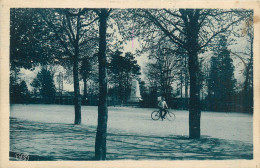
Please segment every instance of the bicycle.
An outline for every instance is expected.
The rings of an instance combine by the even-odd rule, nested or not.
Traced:
[[[159,120],[161,117],[162,120],[166,118],[170,121],[174,121],[176,117],[174,113],[169,111],[170,110],[166,110],[166,114],[164,118],[163,119],[161,115],[160,117],[160,111],[158,110],[156,110],[151,113],[151,118],[154,120]]]

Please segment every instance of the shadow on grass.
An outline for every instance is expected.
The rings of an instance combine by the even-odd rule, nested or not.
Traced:
[[[199,139],[191,139],[187,136],[181,136],[173,135],[165,137],[164,136],[148,135],[138,135],[123,133],[125,134],[107,133],[107,159],[110,160],[188,160],[214,160],[247,159],[253,159],[253,145],[244,142],[219,139],[203,136]],[[94,127],[78,126],[71,124],[48,123],[44,123],[21,120],[14,118],[10,118],[10,151],[9,156],[13,158],[20,153],[29,153],[29,161],[48,161],[67,160],[82,161],[93,160],[94,156],[95,140],[96,131]]]

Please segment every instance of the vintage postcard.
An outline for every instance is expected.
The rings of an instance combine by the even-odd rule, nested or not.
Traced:
[[[27,167],[203,167],[256,168],[260,167],[259,128],[259,41],[260,3],[256,1],[179,1],[169,0],[161,1],[149,0],[137,1],[123,0],[107,1],[103,0],[77,1],[29,1],[2,1],[1,5],[1,51],[1,98],[1,139],[0,168]]]

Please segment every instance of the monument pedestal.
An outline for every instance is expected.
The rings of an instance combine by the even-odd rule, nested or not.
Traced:
[[[130,104],[135,104],[140,102],[141,98],[140,92],[139,83],[138,81],[134,79],[132,82],[131,88],[131,92],[130,97],[127,102]]]

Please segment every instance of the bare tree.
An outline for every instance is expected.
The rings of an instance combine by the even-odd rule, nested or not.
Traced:
[[[113,9],[96,9],[98,10],[94,10],[99,17],[99,50],[98,54],[99,70],[99,93],[98,114],[98,123],[96,136],[95,147],[95,160],[105,160],[106,158],[106,147],[107,127],[108,114],[107,103],[107,96],[108,92],[107,85],[107,60],[106,53],[107,43],[106,39],[107,33],[107,21],[112,10]]]
[[[163,32],[163,36],[167,37],[174,45],[184,50],[188,57],[188,65],[190,81],[189,124],[189,138],[200,138],[200,118],[201,114],[200,105],[200,95],[199,66],[198,55],[206,50],[211,45],[211,41],[218,35],[232,30],[233,26],[241,22],[246,17],[237,13],[246,12],[245,10],[241,10],[197,9],[137,9],[131,15],[136,24],[134,27],[135,30],[140,30],[135,34],[139,34],[141,38],[146,39],[144,44],[149,45],[160,32]],[[142,29],[138,29],[137,27],[142,27]]]
[[[39,13],[48,30],[47,29],[48,34],[45,38],[49,40],[50,47],[54,54],[59,53],[56,57],[53,53],[53,60],[57,63],[61,64],[66,67],[72,65],[73,69],[74,96],[75,119],[74,122],[76,124],[81,124],[81,98],[79,84],[79,63],[81,59],[85,56],[86,51],[90,46],[95,44],[95,40],[97,39],[93,25],[98,19],[93,17],[93,13],[85,9],[37,9],[36,12]],[[53,38],[56,41],[52,41]]]

